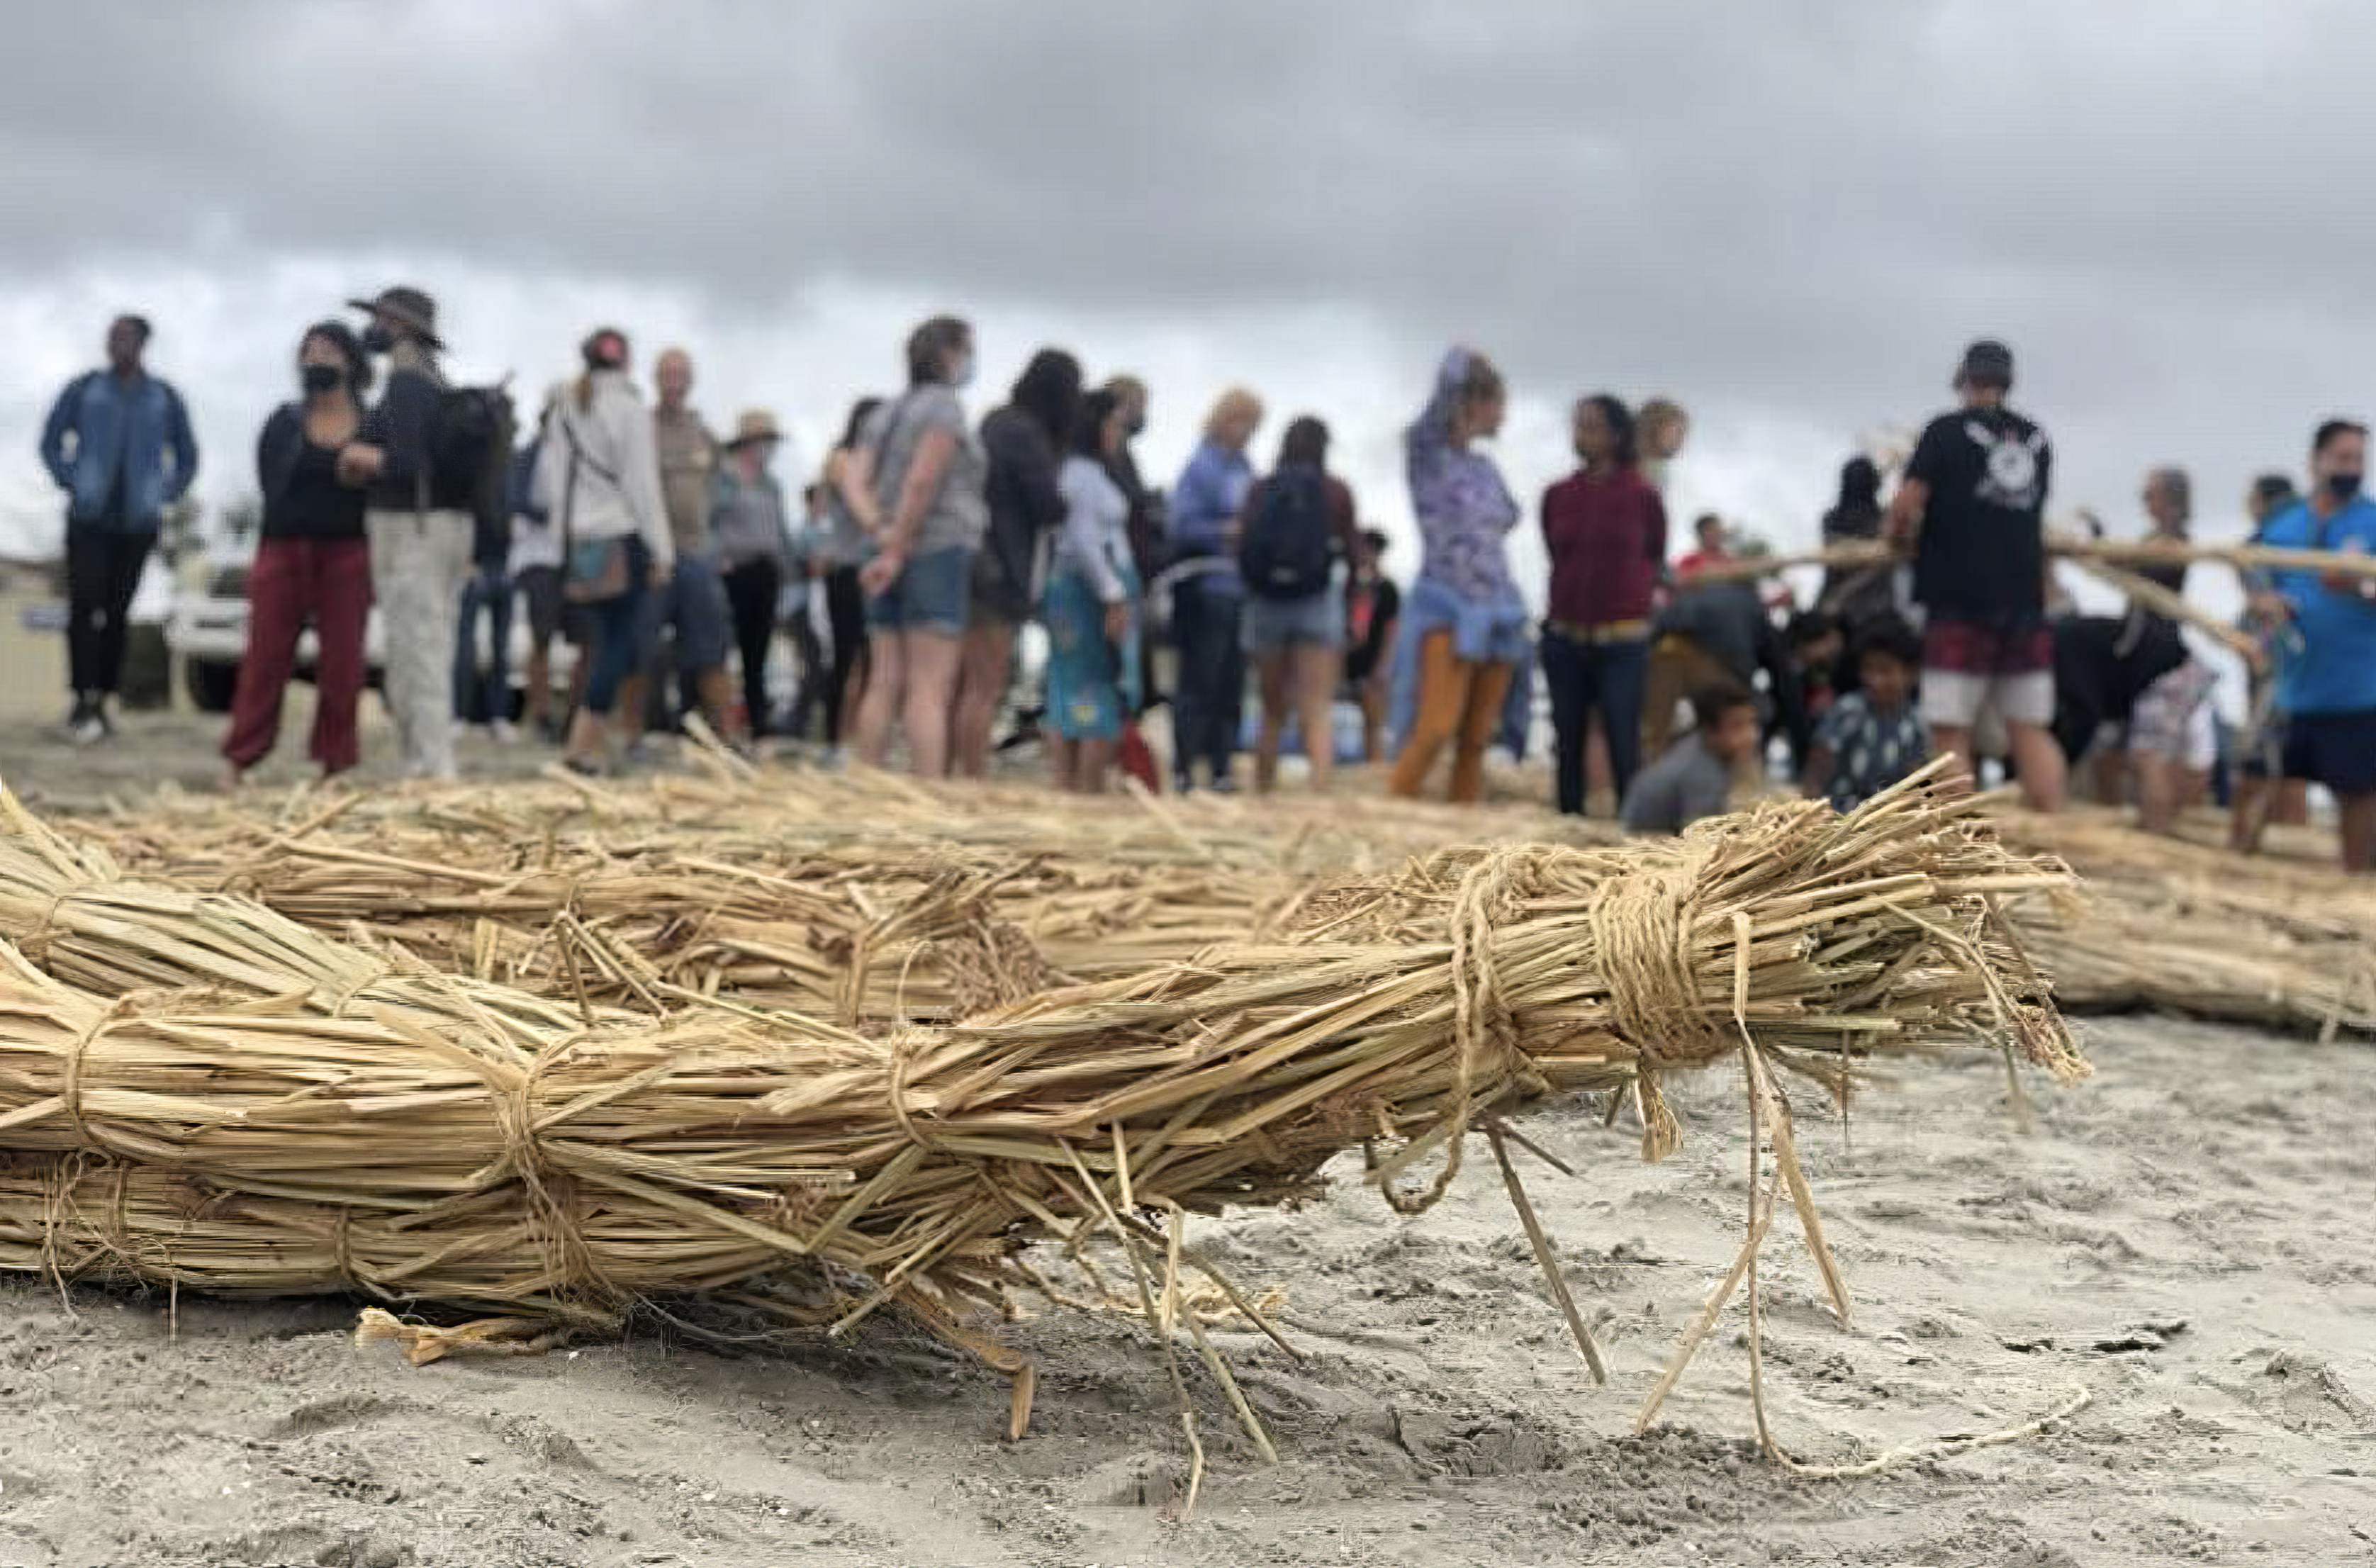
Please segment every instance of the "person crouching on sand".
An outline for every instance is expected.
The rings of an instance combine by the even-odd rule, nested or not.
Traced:
[[[1679,834],[1698,820],[1724,814],[1736,780],[1762,746],[1760,717],[1753,697],[1734,687],[1719,687],[1695,695],[1691,700],[1695,727],[1637,778],[1623,802],[1622,815],[1624,829],[1635,835]]]
[[[1912,700],[1921,659],[1920,637],[1902,620],[1891,617],[1870,622],[1855,644],[1859,688],[1836,699],[1817,725],[1800,780],[1809,797],[1828,799],[1838,811],[1850,811],[1912,773],[1929,759],[1928,733]]]

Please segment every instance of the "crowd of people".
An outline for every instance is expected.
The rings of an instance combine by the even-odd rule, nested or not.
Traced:
[[[1501,370],[1468,347],[1445,354],[1403,436],[1420,559],[1398,585],[1314,414],[1288,420],[1267,467],[1255,455],[1269,410],[1249,388],[1223,392],[1172,486],[1150,486],[1135,455],[1150,393],[1127,373],[1094,383],[1072,352],[1042,348],[979,422],[968,408],[977,352],[968,322],[935,316],[909,334],[899,390],[858,400],[813,482],[788,487],[774,471],[784,436],[772,412],[747,410],[721,438],[692,406],[693,360],[674,348],[654,360],[647,402],[624,331],[589,333],[576,372],[522,419],[502,389],[452,385],[432,298],[395,287],[304,331],[294,356],[298,396],[271,411],[256,441],[262,538],[249,578],[248,641],[222,756],[232,787],[271,752],[303,631],[315,634],[319,694],[309,754],[327,776],[355,767],[369,613],[382,618],[386,695],[407,776],[450,778],[462,724],[514,738],[508,648],[524,614],[528,659],[519,720],[589,775],[633,760],[650,720],[697,717],[730,746],[786,736],[927,777],[985,777],[1011,711],[1042,742],[1056,787],[1094,793],[1122,773],[1162,782],[1140,720],[1168,705],[1171,788],[1231,791],[1247,751],[1256,791],[1276,790],[1291,739],[1315,790],[1331,788],[1342,707],[1359,715],[1357,755],[1390,765],[1391,792],[1478,801],[1492,745],[1523,753],[1538,702],[1550,716],[1553,804],[1573,814],[1606,796],[1633,829],[1670,833],[1720,809],[1782,749],[1798,787],[1847,810],[1948,754],[1973,778],[1993,758],[2035,809],[2057,810],[2075,766],[2163,831],[2232,764],[2233,841],[2250,849],[2268,821],[2299,820],[2307,782],[2335,795],[2348,866],[2376,870],[2376,577],[2332,569],[2275,571],[2251,581],[2251,719],[2236,746],[2221,745],[2212,673],[2159,597],[2109,615],[2080,614],[2050,568],[2045,525],[2053,449],[2040,427],[2010,406],[2014,357],[2001,342],[1973,343],[1954,374],[1957,405],[1929,422],[1901,464],[1847,460],[1824,540],[1890,547],[1827,571],[1815,605],[1800,610],[1712,516],[1671,564],[1665,481],[1690,433],[1681,406],[1594,393],[1573,406],[1574,468],[1534,508],[1550,566],[1535,612],[1507,547],[1528,515],[1491,454],[1509,397]],[[190,487],[198,454],[181,397],[144,366],[148,324],[128,315],[110,327],[107,362],[60,395],[41,448],[68,503],[70,734],[88,744],[111,735],[128,606],[165,510]],[[2376,507],[2361,493],[2366,430],[2337,419],[2315,432],[2305,493],[2274,474],[2252,490],[2256,539],[2303,552],[2376,549]],[[2187,541],[2192,505],[2187,474],[2156,468],[2141,497],[2156,536]],[[1048,648],[1040,687],[1017,692],[1018,634],[1036,620]],[[2184,592],[2184,552],[2144,574],[2171,596]],[[788,695],[769,683],[780,638],[797,676]],[[559,642],[576,650],[564,692],[552,658]]]

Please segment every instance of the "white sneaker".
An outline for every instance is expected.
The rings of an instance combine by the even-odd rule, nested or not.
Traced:
[[[511,721],[498,719],[489,725],[490,737],[497,745],[509,746],[517,741],[517,733]]]

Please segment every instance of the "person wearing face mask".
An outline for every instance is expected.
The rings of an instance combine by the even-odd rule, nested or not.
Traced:
[[[462,591],[471,573],[475,522],[470,511],[440,495],[434,449],[442,402],[449,386],[438,359],[446,346],[438,332],[436,303],[417,287],[387,288],[374,300],[349,302],[372,318],[361,339],[370,352],[386,355],[388,368],[379,402],[365,415],[362,436],[339,454],[340,479],[365,486],[374,591],[385,631],[385,695],[397,727],[403,773],[410,778],[452,779],[456,775],[453,727],[453,653],[458,643]]]
[[[359,436],[371,367],[361,339],[342,323],[326,320],[307,329],[297,352],[303,400],[281,404],[267,420],[257,442],[257,475],[263,507],[260,543],[249,573],[246,645],[223,749],[223,788],[234,790],[276,745],[285,694],[295,669],[301,634],[310,623],[316,636],[316,699],[309,754],[326,778],[348,772],[361,761],[357,713],[365,681],[365,631],[372,600],[371,555],[364,525],[365,492],[339,477],[340,453]]]
[[[859,469],[880,522],[873,556],[860,569],[870,632],[869,675],[857,725],[860,759],[879,767],[887,756],[895,725],[904,728],[912,772],[924,778],[947,775],[962,643],[968,623],[973,560],[987,529],[986,458],[968,420],[960,393],[974,376],[974,337],[968,323],[944,315],[920,325],[907,343],[909,390],[869,418]]]
[[[2299,637],[2298,649],[2280,669],[2277,705],[2287,716],[2281,775],[2325,786],[2337,799],[2343,869],[2357,875],[2376,872],[2376,580],[2336,573],[2288,570],[2272,573],[2261,608],[2287,622]],[[2311,494],[2272,517],[2261,535],[2265,545],[2283,549],[2376,553],[2376,505],[2363,491],[2369,429],[2358,422],[2333,418],[2317,428],[2312,444]]]

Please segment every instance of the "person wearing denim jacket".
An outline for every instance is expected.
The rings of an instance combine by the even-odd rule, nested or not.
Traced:
[[[77,376],[59,396],[44,425],[39,450],[47,471],[67,496],[66,543],[69,684],[73,696],[68,731],[77,744],[104,740],[114,731],[106,706],[120,685],[130,606],[160,534],[165,511],[188,493],[199,457],[185,405],[171,384],[148,374],[142,359],[152,330],[144,318],[127,315],[112,323],[107,338],[108,367]]]
[[[1421,569],[1406,601],[1396,641],[1393,729],[1401,741],[1390,788],[1396,796],[1416,798],[1444,748],[1455,753],[1449,797],[1456,804],[1481,798],[1484,754],[1500,722],[1514,674],[1529,660],[1527,607],[1509,572],[1505,538],[1519,521],[1520,508],[1491,457],[1473,449],[1473,443],[1498,434],[1505,406],[1504,382],[1493,364],[1470,349],[1455,348],[1441,362],[1428,404],[1406,434],[1407,477],[1422,540]]]

